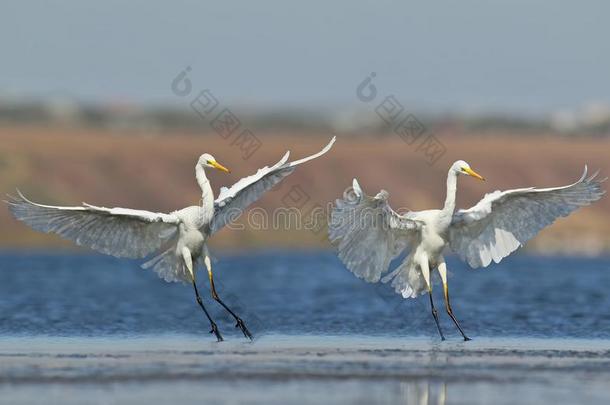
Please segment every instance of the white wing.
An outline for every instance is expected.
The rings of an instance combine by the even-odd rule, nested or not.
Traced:
[[[286,153],[279,162],[272,166],[259,169],[256,174],[241,179],[229,188],[223,187],[214,203],[215,207],[214,216],[210,224],[210,234],[213,234],[230,222],[238,218],[246,208],[261,197],[266,192],[272,188],[295,170],[296,166],[321,156],[330,150],[335,141],[336,137],[333,137],[329,143],[319,152],[315,154],[293,162],[288,162],[289,152]]]
[[[358,277],[370,282],[378,282],[382,274],[388,270],[391,260],[397,256],[408,247],[413,246],[416,240],[420,237],[421,223],[411,218],[409,213],[401,215],[392,210],[387,201],[389,194],[383,190],[375,197],[371,197],[364,194],[355,178],[352,188],[345,191],[343,199],[336,200],[336,205],[333,209],[329,226],[329,239],[336,246],[339,257],[350,271]]]
[[[120,208],[110,208],[96,207],[85,203],[81,206],[73,207],[47,206],[35,203],[29,200],[18,191],[18,197],[9,196],[9,208],[16,219],[24,222],[34,229],[47,233],[54,233],[72,241],[81,246],[85,246],[105,254],[117,257],[138,258],[144,257],[156,250],[177,231],[180,221],[175,215]]]
[[[555,221],[558,217],[565,217],[578,208],[587,205],[601,198],[605,192],[600,185],[606,179],[596,180],[597,173],[587,179],[587,166],[580,180],[568,186],[542,189],[528,188],[494,192],[486,195],[479,203],[467,210],[460,210],[454,214],[449,231],[450,248],[473,268],[486,267],[493,261],[497,263],[524,244],[541,230]]]

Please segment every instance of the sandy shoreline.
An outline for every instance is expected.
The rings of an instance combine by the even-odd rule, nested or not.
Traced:
[[[282,403],[302,400],[303,391],[308,391],[308,401],[323,400],[329,403],[351,403],[366,399],[381,402],[393,402],[416,398],[424,403],[459,403],[469,397],[469,403],[484,403],[493,398],[495,403],[524,402],[535,399],[563,403],[585,399],[591,403],[602,402],[610,397],[606,390],[610,375],[610,340],[506,338],[482,338],[466,343],[456,340],[441,343],[431,338],[403,338],[332,336],[297,336],[267,335],[250,344],[239,339],[218,344],[205,337],[168,335],[151,337],[107,338],[68,338],[18,337],[0,338],[0,396],[14,404],[42,393],[64,403],[104,393],[115,399],[141,403],[167,395],[187,401],[207,399],[223,402]]]

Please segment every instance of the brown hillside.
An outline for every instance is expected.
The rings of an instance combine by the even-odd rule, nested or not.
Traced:
[[[0,127],[0,193],[11,193],[18,187],[33,199],[44,203],[71,205],[85,201],[93,204],[167,211],[199,202],[199,190],[194,178],[194,165],[200,153],[209,152],[232,170],[231,174],[211,173],[210,178],[215,190],[278,160],[289,148],[294,159],[315,152],[328,141],[330,134],[297,133],[283,134],[275,133],[257,134],[264,144],[249,160],[243,160],[236,145],[214,134],[175,133],[151,136],[137,132],[127,133],[79,129],[16,127]],[[610,140],[589,138],[569,139],[552,135],[521,137],[507,133],[473,137],[439,133],[438,137],[447,148],[446,154],[432,167],[427,163],[422,153],[395,136],[381,138],[340,136],[333,151],[321,159],[301,167],[277,190],[266,195],[256,206],[269,211],[286,205],[286,194],[299,185],[310,197],[302,209],[308,212],[316,205],[325,205],[339,196],[355,176],[370,195],[383,188],[390,192],[392,205],[417,210],[441,206],[444,199],[446,170],[454,160],[463,159],[488,179],[485,183],[466,178],[460,180],[458,202],[461,207],[471,206],[485,193],[495,190],[525,186],[550,186],[566,184],[578,179],[586,162],[591,169],[601,169],[604,176],[610,173]],[[610,249],[610,198],[605,199],[580,211],[543,232],[530,246],[539,249],[593,252]],[[248,227],[241,231],[224,230],[214,241],[215,246],[231,247],[252,246],[327,246],[323,234],[317,235],[308,230],[279,230],[255,231]],[[69,246],[55,237],[34,232],[11,218],[4,207],[0,212],[0,247],[30,247]]]

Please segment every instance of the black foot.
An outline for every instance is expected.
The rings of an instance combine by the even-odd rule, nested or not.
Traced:
[[[445,341],[447,339],[443,336],[441,336],[441,341]]]
[[[464,341],[470,341],[473,339],[466,337],[468,336],[464,336]]]
[[[253,336],[247,328],[243,321],[239,318],[237,318],[237,322],[235,326],[237,328],[239,327],[246,338],[253,340]]]
[[[224,341],[224,340],[218,329],[216,324],[212,322],[211,327],[212,325],[212,330],[210,331],[211,335],[213,333],[216,337],[218,342],[220,342]]]

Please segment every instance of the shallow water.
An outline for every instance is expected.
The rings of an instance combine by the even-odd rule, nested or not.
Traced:
[[[222,255],[214,267],[220,294],[243,318],[256,335],[254,342],[247,342],[220,308],[209,299],[203,272],[199,280],[206,302],[227,340],[217,344],[208,332],[209,326],[195,303],[190,286],[165,283],[133,262],[94,255],[38,254],[5,253],[0,255],[0,402],[15,404],[26,403],[234,403],[271,404],[302,403],[346,404],[351,403],[483,404],[492,403],[609,403],[610,397],[610,299],[606,292],[610,283],[609,258],[556,258],[519,255],[487,270],[471,271],[454,259],[449,261],[453,309],[473,341],[463,343],[443,310],[440,317],[449,340],[440,343],[429,309],[427,297],[406,301],[386,288],[356,280],[330,252],[269,252],[238,255]],[[437,306],[442,307],[441,289],[435,288]]]
[[[498,403],[608,403],[607,385],[610,377],[610,345],[604,340],[516,338],[484,338],[469,342],[454,341],[439,343],[436,339],[346,336],[303,336],[267,335],[251,343],[240,341],[218,343],[182,335],[164,335],[151,337],[141,336],[129,339],[115,338],[0,338],[0,398],[9,403],[52,402],[65,404],[130,402],[141,403],[178,401],[182,403],[249,403],[274,404],[297,403],[403,403],[407,404]]]

